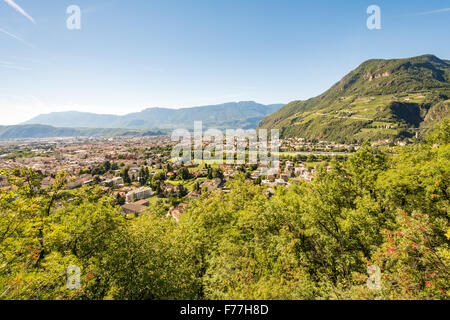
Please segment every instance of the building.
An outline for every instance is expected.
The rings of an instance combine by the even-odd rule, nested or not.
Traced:
[[[308,171],[301,175],[301,176],[304,180],[308,181],[312,181],[313,177],[313,173],[312,173]]]
[[[138,216],[147,210],[148,207],[137,203],[130,203],[122,206],[122,209],[123,211],[126,215],[131,214],[135,215],[136,217]]]
[[[117,177],[112,179],[106,180],[102,183],[102,184],[109,187],[116,186],[120,186],[124,185],[124,182],[122,177]]]
[[[142,187],[135,190],[131,191],[126,194],[126,200],[128,203],[132,203],[134,201],[139,200],[146,199],[152,196],[153,195],[152,188]]]
[[[131,180],[134,181],[138,181],[140,170],[140,168],[138,167],[131,167],[128,172],[128,174]]]
[[[192,162],[184,164],[184,167],[189,168],[196,168],[200,165],[197,163]]]
[[[283,186],[288,184],[287,183],[285,180],[281,179],[276,179],[274,182],[275,185]]]
[[[212,191],[220,187],[222,183],[221,179],[217,178],[209,182],[204,183],[203,186],[206,186],[208,190],[208,191]]]
[[[89,174],[83,174],[85,175],[81,175],[77,180],[68,182],[68,187],[69,189],[73,189],[78,188],[82,186],[87,185],[93,182],[92,177],[93,179],[93,176]]]
[[[142,199],[144,200],[140,200],[133,203],[133,204],[138,205],[139,205],[143,206],[148,207],[150,203],[148,199]]]
[[[300,167],[296,167],[294,173],[295,171],[295,176],[300,176],[306,173],[307,171],[308,173],[308,169],[305,165],[301,164],[303,165],[300,165]]]
[[[190,191],[192,192],[188,193],[186,197],[190,199],[199,199],[201,198],[201,194],[195,191]]]
[[[176,193],[177,191],[177,185],[176,185],[169,183],[162,183],[161,186],[161,188],[164,192],[169,193]]]
[[[285,168],[285,172],[286,172],[290,171],[294,169],[293,163],[291,161],[287,161],[286,164]]]
[[[176,174],[173,172],[168,172],[166,175],[168,179],[172,178],[173,176],[174,178]]]

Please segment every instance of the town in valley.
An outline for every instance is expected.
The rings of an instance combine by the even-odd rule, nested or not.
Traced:
[[[268,163],[260,162],[256,164],[218,164],[213,161],[175,161],[170,155],[177,142],[172,141],[171,136],[151,136],[146,137],[84,138],[59,138],[8,140],[0,141],[0,170],[10,170],[24,168],[29,168],[37,172],[42,180],[42,188],[50,187],[57,174],[62,171],[66,172],[67,189],[100,186],[103,192],[114,197],[124,216],[131,217],[149,213],[156,206],[167,210],[167,216],[178,220],[187,204],[193,199],[201,199],[215,192],[230,193],[228,182],[242,173],[247,181],[266,187],[266,195],[271,197],[277,187],[288,187],[292,184],[311,181],[318,167],[323,166],[329,170],[330,160],[342,161],[358,149],[359,145],[349,145],[323,141],[309,141],[299,138],[281,139],[278,156],[279,165],[277,170],[267,170]],[[1,188],[5,190],[11,189],[6,176],[0,175]],[[204,142],[202,148],[208,147],[208,142]]]

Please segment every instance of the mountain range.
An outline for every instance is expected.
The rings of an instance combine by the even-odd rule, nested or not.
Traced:
[[[253,129],[258,127],[260,121],[266,116],[276,111],[281,108],[283,104],[262,105],[252,101],[242,101],[222,104],[188,108],[177,109],[157,108],[150,108],[142,111],[121,116],[117,115],[88,113],[72,111],[70,112],[57,112],[39,115],[23,124],[39,124],[57,127],[74,128],[114,128],[137,129],[167,129],[184,128],[189,129],[193,128],[194,121],[203,121],[204,128],[232,128]]]
[[[40,138],[69,137],[107,137],[130,136],[155,136],[169,134],[169,130],[153,130],[131,129],[109,128],[65,128],[36,124],[28,124],[24,125],[0,126],[0,140],[17,139]]]
[[[373,59],[365,62],[345,76],[321,95],[304,101],[294,101],[284,106],[280,104],[264,105],[251,101],[236,102],[217,105],[179,109],[151,108],[121,116],[78,112],[57,112],[40,115],[19,126],[0,127],[0,139],[61,136],[87,136],[150,135],[161,134],[175,128],[192,129],[194,122],[201,120],[206,128],[212,127],[220,129],[231,128],[249,129],[253,128],[280,129],[281,137],[298,137],[339,142],[361,142],[365,140],[404,139],[425,133],[439,121],[450,116],[450,61],[439,58],[433,55],[424,55],[416,57],[401,59]]]
[[[322,140],[342,142],[358,142],[366,140],[394,139],[398,138],[402,139],[414,136],[417,132],[421,133],[431,127],[438,121],[449,116],[450,96],[450,61],[440,59],[433,55],[425,55],[411,58],[386,60],[379,59],[369,60],[363,63],[357,68],[348,74],[323,94],[305,101],[293,101],[261,121],[260,128],[279,129],[283,137],[299,137]]]

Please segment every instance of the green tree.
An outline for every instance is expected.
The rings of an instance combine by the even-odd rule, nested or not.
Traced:
[[[102,282],[101,262],[105,250],[108,246],[111,236],[122,222],[122,218],[112,205],[113,199],[103,196],[100,187],[84,187],[71,192],[65,190],[66,177],[63,171],[57,175],[54,183],[46,190],[40,188],[40,177],[32,170],[26,168],[6,173],[10,184],[15,187],[13,191],[2,191],[0,195],[0,232],[3,236],[0,240],[0,294],[3,299],[46,299],[103,298],[102,289],[107,289],[107,284]],[[77,265],[81,270],[82,289],[70,291],[66,288],[67,268],[71,265]]]
[[[131,179],[129,175],[129,169],[128,167],[124,167],[121,171],[120,175],[122,178],[125,184],[131,184]]]

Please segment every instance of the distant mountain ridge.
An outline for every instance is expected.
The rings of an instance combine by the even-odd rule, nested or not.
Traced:
[[[112,137],[135,136],[157,136],[170,133],[165,130],[150,130],[103,128],[57,128],[52,126],[36,124],[30,124],[28,125],[0,126],[0,140],[21,139],[47,138],[68,137]]]
[[[261,121],[260,128],[276,128],[280,130],[283,137],[299,137],[332,141],[351,142],[369,140],[391,139],[412,137],[417,132],[429,128],[442,118],[450,117],[450,61],[440,59],[433,55],[424,55],[411,58],[386,60],[378,59],[368,60],[352,71],[321,95],[305,101],[293,101]]]
[[[182,128],[191,129],[195,121],[203,121],[203,127],[255,129],[264,117],[276,111],[284,105],[278,104],[265,105],[250,101],[242,101],[222,104],[179,109],[157,108],[149,108],[142,111],[121,116],[117,115],[99,114],[73,111],[65,112],[57,112],[39,115],[28,121],[22,124],[37,124],[69,128],[114,128],[137,129],[169,129]]]

